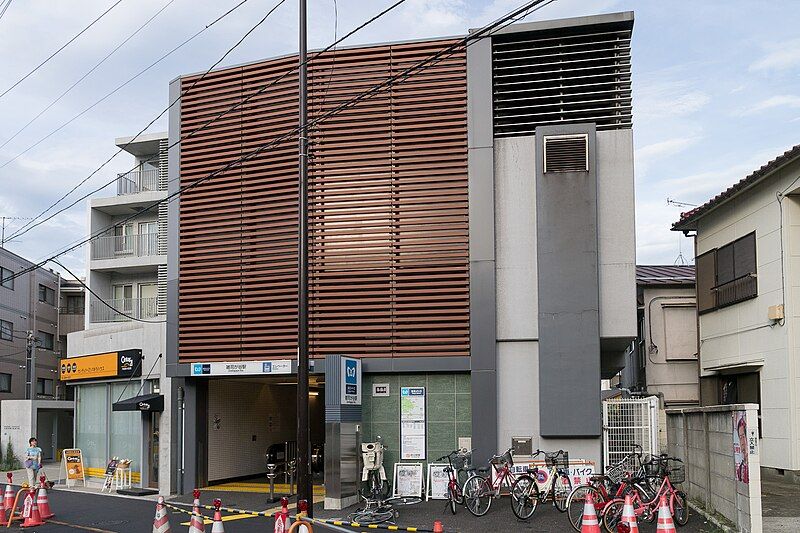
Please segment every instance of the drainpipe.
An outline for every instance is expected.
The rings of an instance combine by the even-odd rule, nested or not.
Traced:
[[[184,449],[184,432],[185,412],[184,391],[184,387],[178,387],[178,394],[177,398],[178,406],[177,427],[178,439],[178,467],[177,471],[178,475],[177,480],[177,494],[184,494],[184,474],[185,470],[184,465],[185,450]]]

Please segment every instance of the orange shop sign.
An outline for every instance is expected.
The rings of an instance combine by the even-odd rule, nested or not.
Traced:
[[[86,356],[61,359],[59,365],[61,381],[78,381],[105,378],[123,378],[141,375],[141,361],[142,357],[141,350],[123,350],[116,352],[112,352]]]

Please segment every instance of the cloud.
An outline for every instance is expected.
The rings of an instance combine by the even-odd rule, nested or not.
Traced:
[[[763,100],[744,110],[739,113],[740,116],[751,115],[763,111],[779,107],[800,108],[800,97],[793,95],[776,95]]]
[[[692,82],[681,80],[661,80],[651,81],[643,80],[635,85],[634,106],[638,119],[658,119],[668,117],[686,116],[695,113],[703,108],[711,101],[711,97],[705,92],[696,88]]]
[[[756,72],[768,70],[783,70],[790,69],[796,66],[800,66],[800,38],[771,45],[769,51],[763,56],[748,67],[751,72]]]
[[[635,164],[637,171],[637,177],[647,175],[648,171],[652,164],[660,159],[680,153],[702,140],[701,136],[682,136],[653,143],[635,150]]]

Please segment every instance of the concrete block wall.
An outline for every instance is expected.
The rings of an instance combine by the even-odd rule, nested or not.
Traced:
[[[758,437],[758,404],[737,404],[721,406],[667,410],[667,428],[668,454],[684,461],[686,468],[686,480],[681,486],[691,500],[710,512],[719,513],[738,527],[740,532],[762,532],[760,468]],[[749,484],[737,480],[734,452],[734,434],[733,413],[745,411],[751,445],[748,456],[749,472]]]

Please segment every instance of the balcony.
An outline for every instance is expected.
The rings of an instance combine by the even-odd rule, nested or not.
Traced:
[[[158,246],[159,242],[158,233],[146,233],[133,235],[98,237],[91,241],[91,256],[92,260],[101,260],[138,257],[146,257],[159,255]]]
[[[758,293],[757,288],[757,277],[755,273],[750,273],[735,279],[729,282],[721,284],[713,288],[716,293],[716,303],[718,308],[727,306],[756,297]]]
[[[91,300],[90,311],[90,321],[94,323],[101,323],[124,322],[130,321],[132,317],[136,319],[154,319],[157,315],[157,297],[151,297],[147,298],[131,298],[107,300],[108,304],[116,310],[113,310],[101,302],[94,298]]]
[[[124,195],[133,194],[150,191],[159,191],[159,168],[131,171],[126,173],[118,174],[117,183],[117,195]]]

